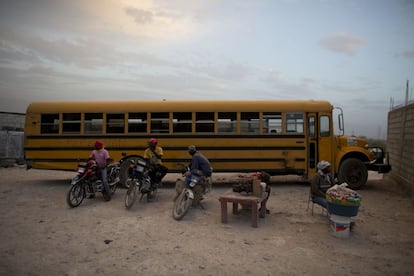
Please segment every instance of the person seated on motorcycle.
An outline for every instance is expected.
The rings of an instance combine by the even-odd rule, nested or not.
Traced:
[[[188,148],[188,153],[192,156],[192,160],[190,165],[189,166],[190,170],[191,171],[184,175],[186,176],[191,172],[195,173],[200,174],[200,173],[207,178],[206,188],[209,189],[211,188],[211,180],[210,178],[212,174],[212,169],[209,161],[201,152],[197,151],[196,146],[192,145],[191,144]]]
[[[197,151],[196,146],[192,145],[191,144],[188,148],[188,153],[192,156],[192,160],[190,166],[190,171],[200,170],[204,175],[204,176],[211,177],[212,173],[212,169],[209,161],[201,152]]]
[[[160,186],[163,178],[167,173],[168,172],[168,168],[162,165],[162,161],[163,151],[162,147],[158,146],[158,142],[156,138],[150,138],[147,142],[148,147],[144,152],[144,158],[147,162],[149,165],[150,171],[150,175],[152,182],[155,185]]]
[[[89,157],[91,159],[95,160],[97,164],[97,171],[101,178],[105,189],[105,200],[110,202],[111,198],[111,193],[109,187],[106,168],[110,161],[110,157],[109,153],[104,147],[103,142],[99,141],[96,141],[93,149]]]

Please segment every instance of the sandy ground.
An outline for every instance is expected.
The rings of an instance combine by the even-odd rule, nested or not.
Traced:
[[[156,202],[140,202],[127,211],[124,206],[125,189],[119,188],[110,202],[104,202],[100,194],[94,199],[86,199],[81,206],[71,209],[66,204],[65,199],[73,173],[15,168],[0,168],[0,275],[323,275],[412,275],[414,268],[414,220],[413,205],[409,197],[402,194],[394,183],[372,174],[366,187],[359,191],[363,198],[358,216],[354,218],[356,225],[349,238],[334,237],[328,217],[323,216],[319,207],[315,207],[314,215],[307,211],[308,185],[296,182],[296,178],[282,177],[272,178],[272,192],[268,204],[271,213],[264,219],[260,219],[258,228],[251,228],[250,213],[245,211],[233,216],[229,207],[228,224],[221,224],[219,196],[230,188],[229,184],[215,185],[213,191],[204,200],[204,210],[192,208],[182,221],[175,221],[171,215],[175,191],[172,184],[177,175],[167,175],[168,183],[161,188]],[[218,175],[213,178],[217,183],[229,182],[234,175]]]

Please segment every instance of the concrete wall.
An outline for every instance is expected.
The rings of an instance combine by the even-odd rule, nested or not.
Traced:
[[[14,165],[16,162],[19,163],[23,162],[24,152],[24,132],[25,114],[20,113],[0,112],[0,167],[6,167]]]
[[[389,153],[390,163],[392,166],[392,170],[388,176],[394,180],[402,186],[406,192],[410,194],[414,200],[414,103],[397,108],[388,113],[388,123],[387,148]]]

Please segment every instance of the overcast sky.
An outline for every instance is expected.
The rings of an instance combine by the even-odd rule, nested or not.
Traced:
[[[344,109],[346,133],[384,139],[391,97],[397,105],[404,101],[407,79],[414,87],[414,0],[205,0],[27,0],[0,0],[0,111],[24,113],[28,104],[33,101],[76,100],[144,100],[203,99],[224,100],[239,99],[246,100],[301,99],[327,100]]]

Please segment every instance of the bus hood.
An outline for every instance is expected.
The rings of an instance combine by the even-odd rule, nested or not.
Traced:
[[[370,148],[369,147],[367,140],[365,139],[353,136],[339,136],[338,138],[339,145],[342,147],[358,147],[366,149]]]
[[[359,152],[365,155],[369,161],[370,162],[374,160],[375,160],[375,155],[372,151],[366,139],[358,137],[352,136],[338,136],[337,138],[338,148],[347,152],[353,151],[354,152]]]

